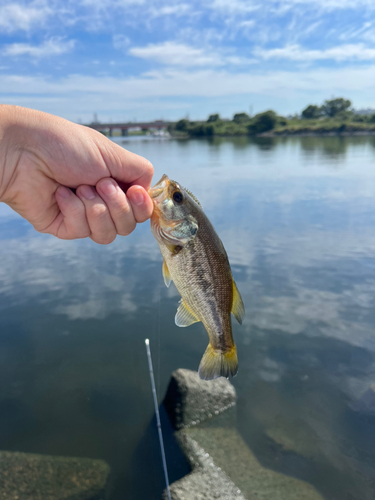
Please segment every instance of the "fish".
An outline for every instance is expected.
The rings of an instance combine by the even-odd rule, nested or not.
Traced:
[[[233,278],[227,254],[223,244],[196,197],[187,189],[164,175],[148,192],[155,206],[151,218],[151,230],[159,246],[163,258],[162,271],[165,284],[168,288],[173,281],[181,297],[175,318],[175,324],[180,327],[186,327],[197,322],[202,322],[208,334],[209,343],[199,365],[198,372],[201,379],[210,380],[220,377],[236,376],[238,369],[237,349],[233,339],[231,317],[231,312],[241,325],[245,312],[243,301]]]

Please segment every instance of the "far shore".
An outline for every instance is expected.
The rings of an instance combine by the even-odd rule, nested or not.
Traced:
[[[375,136],[375,129],[370,130],[352,131],[339,131],[335,130],[329,131],[298,131],[274,130],[253,135],[245,134],[216,134],[209,136],[200,136],[200,137],[185,135],[171,135],[171,139],[184,140],[194,139],[221,138],[248,137],[249,138],[276,137],[334,137]]]
[[[314,131],[280,131],[274,130],[276,131],[265,132],[256,136],[259,137],[265,137],[296,136],[305,137],[312,136],[325,136],[329,137],[338,136],[347,136],[345,137],[354,136],[375,136],[375,130],[371,130],[351,131],[326,131],[322,132]]]

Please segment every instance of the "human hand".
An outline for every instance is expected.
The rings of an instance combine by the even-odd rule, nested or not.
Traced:
[[[89,237],[98,243],[107,244],[113,241],[117,235],[127,235],[133,231],[137,223],[146,221],[152,215],[153,205],[148,193],[154,168],[147,160],[120,147],[98,132],[55,116],[21,107],[2,105],[0,109],[0,200],[6,203],[32,224],[37,231],[51,234],[63,239],[71,239]]]

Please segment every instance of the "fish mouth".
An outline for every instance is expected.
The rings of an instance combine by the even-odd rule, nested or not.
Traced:
[[[165,192],[169,185],[170,181],[170,179],[164,174],[157,184],[155,184],[148,192],[149,196],[155,201]],[[162,200],[157,200],[160,201]]]

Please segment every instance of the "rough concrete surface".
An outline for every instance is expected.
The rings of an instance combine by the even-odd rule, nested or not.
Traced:
[[[62,457],[16,452],[0,451],[0,500],[100,500],[105,498],[105,489],[110,469],[109,465],[104,461],[85,458],[78,458]]]
[[[226,378],[208,382],[199,380],[198,373],[180,369],[173,373],[164,403],[172,423],[177,430],[175,435],[193,470],[190,474],[172,484],[170,488],[172,500],[209,500],[213,499],[228,500],[323,500],[320,494],[308,483],[263,467],[249,448],[235,428],[235,409],[236,393],[234,388]],[[165,490],[162,498],[167,499]],[[231,418],[225,418],[227,413]]]
[[[320,494],[308,483],[263,467],[235,429],[221,428],[195,428],[182,431],[199,444],[211,458],[215,465],[224,471],[247,499],[268,500],[323,500]]]
[[[172,375],[170,383],[164,401],[164,405],[173,426],[177,429],[198,425],[221,414],[230,408],[234,407],[236,402],[236,393],[234,388],[230,382],[224,378],[220,378],[210,381],[202,381],[199,377],[198,373],[190,370],[182,369],[177,369]]]
[[[172,500],[208,500],[212,499],[229,500],[246,500],[239,489],[231,480],[222,469],[215,464],[212,457],[188,434],[183,430],[177,432],[176,436],[193,469],[192,473],[177,481],[171,485],[170,490]],[[167,500],[166,490],[162,499]]]

